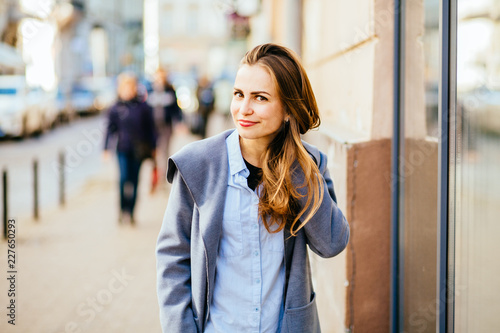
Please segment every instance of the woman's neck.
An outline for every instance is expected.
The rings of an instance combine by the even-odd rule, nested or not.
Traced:
[[[240,146],[243,158],[249,163],[255,167],[262,168],[262,160],[265,152],[267,148],[268,144],[259,140],[245,139],[240,136]]]

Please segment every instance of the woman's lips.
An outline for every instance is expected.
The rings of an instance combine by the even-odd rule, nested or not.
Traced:
[[[241,118],[238,122],[240,126],[245,127],[250,127],[258,123],[256,122],[254,122],[246,120],[241,120]]]

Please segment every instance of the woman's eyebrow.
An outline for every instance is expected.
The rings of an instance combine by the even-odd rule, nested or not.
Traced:
[[[251,95],[268,94],[267,95],[271,96],[271,94],[265,91],[254,91],[256,92],[251,92]]]
[[[269,96],[271,96],[271,94],[266,91],[254,91],[249,94],[254,95],[256,95],[265,94]],[[233,87],[233,91],[238,92],[243,92],[242,90],[236,87]]]

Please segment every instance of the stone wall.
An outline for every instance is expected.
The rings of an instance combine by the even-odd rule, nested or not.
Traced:
[[[312,259],[321,324],[324,332],[343,332],[347,330],[359,332],[389,332],[390,290],[391,146],[393,110],[393,38],[394,2],[386,0],[357,0],[350,2],[319,0],[304,0],[303,59],[316,95],[322,118],[321,129],[308,135],[307,139],[328,153],[330,169],[334,179],[339,205],[346,215],[351,227],[351,237],[347,250],[332,260]]]

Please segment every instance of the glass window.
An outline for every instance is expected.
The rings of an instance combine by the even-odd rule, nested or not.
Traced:
[[[500,250],[500,242],[498,238],[500,231],[500,23],[498,16],[500,9],[500,1],[478,0],[457,0],[457,103],[455,119],[456,149],[452,164],[455,174],[454,185],[457,197],[453,197],[449,207],[454,207],[455,239],[454,259],[455,281],[455,306],[453,319],[456,332],[500,332],[500,306],[498,300],[500,293],[500,261],[498,257]]]
[[[426,0],[405,2],[404,18],[404,36],[403,95],[404,100],[402,120],[403,136],[401,142],[403,147],[400,156],[401,189],[400,206],[400,256],[403,262],[400,267],[402,291],[400,315],[400,331],[409,332],[435,332],[436,328],[437,245],[438,183],[438,88],[440,76],[439,36],[439,0]]]

